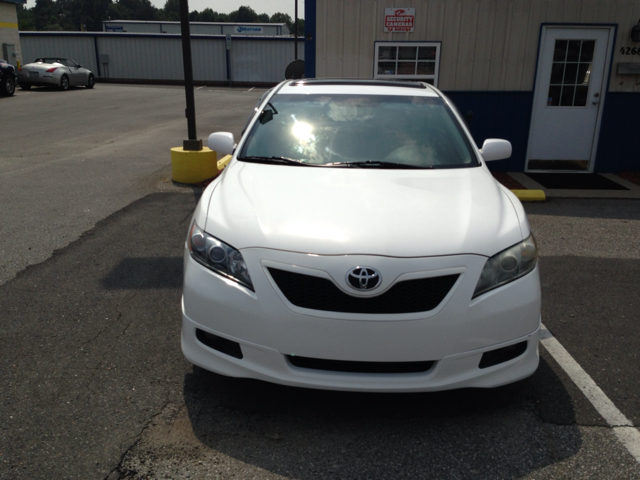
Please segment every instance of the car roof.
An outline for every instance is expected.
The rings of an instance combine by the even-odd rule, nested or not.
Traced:
[[[353,94],[376,95],[417,96],[436,97],[440,97],[439,92],[430,85],[422,82],[400,81],[388,81],[360,79],[303,79],[299,80],[285,81],[281,86],[277,93],[284,94]]]

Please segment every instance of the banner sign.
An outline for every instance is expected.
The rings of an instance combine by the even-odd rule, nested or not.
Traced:
[[[415,8],[385,8],[385,17],[384,32],[413,32],[414,30]]]
[[[260,34],[264,33],[264,31],[263,27],[253,26],[235,26],[234,28],[234,32],[238,34]]]

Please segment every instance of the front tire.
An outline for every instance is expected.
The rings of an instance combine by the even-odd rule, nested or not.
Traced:
[[[2,80],[0,86],[0,93],[4,96],[12,96],[15,91],[15,79],[10,76],[5,76]]]
[[[94,88],[95,84],[95,78],[93,74],[90,74],[87,81],[86,87],[87,89],[91,89]]]
[[[67,75],[63,75],[61,79],[60,84],[59,86],[60,90],[65,91],[69,89],[69,79]]]

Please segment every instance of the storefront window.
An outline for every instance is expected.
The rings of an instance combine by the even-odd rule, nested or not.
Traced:
[[[440,46],[440,42],[375,42],[375,51],[374,78],[380,79],[415,80],[423,81],[437,86]]]

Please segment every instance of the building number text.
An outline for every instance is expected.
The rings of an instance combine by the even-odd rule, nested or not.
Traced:
[[[619,52],[623,55],[640,55],[640,48],[634,47],[622,47]]]

